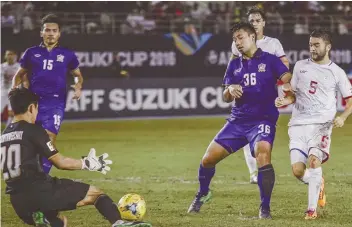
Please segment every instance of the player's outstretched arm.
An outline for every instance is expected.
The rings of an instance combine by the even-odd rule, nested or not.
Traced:
[[[341,115],[336,117],[333,122],[335,128],[336,127],[341,127],[343,126],[345,121],[352,113],[352,97],[351,97],[346,100],[346,106],[344,111]]]
[[[12,84],[11,88],[13,89],[20,85],[23,82],[28,82],[28,80],[26,76],[27,72],[27,70],[21,67],[16,73],[13,78],[12,80]],[[26,84],[25,85],[26,87]]]
[[[83,169],[91,171],[97,171],[106,174],[108,170],[109,171],[110,171],[110,167],[108,165],[112,164],[112,161],[107,159],[109,154],[105,153],[103,155],[96,157],[96,153],[94,148],[92,148],[89,153],[88,156],[84,157],[80,160],[67,157],[64,156],[59,153],[55,154],[48,159],[59,169],[66,170],[79,170]]]
[[[55,166],[57,168],[63,170],[81,170],[82,168],[82,160],[70,158],[64,156],[59,153],[58,153],[49,158],[49,159]]]

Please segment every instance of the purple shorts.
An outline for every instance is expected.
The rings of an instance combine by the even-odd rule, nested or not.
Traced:
[[[38,115],[36,120],[38,124],[41,124],[43,128],[57,135],[58,134],[63,120],[64,114],[64,108],[54,107],[53,108],[43,109],[39,109]]]
[[[269,142],[272,146],[275,138],[276,128],[276,124],[272,122],[267,120],[259,121],[253,123],[240,123],[236,122],[236,123],[227,122],[224,126],[218,133],[213,140],[226,149],[229,153],[233,153],[240,149],[249,143],[251,151],[253,157],[255,157],[254,152],[254,148],[256,143],[260,141],[265,141]]]

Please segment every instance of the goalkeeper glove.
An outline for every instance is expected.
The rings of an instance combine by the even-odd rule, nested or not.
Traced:
[[[96,156],[96,152],[94,148],[91,148],[89,153],[88,156],[84,157],[82,157],[82,169],[85,169],[91,171],[97,171],[103,173],[101,174],[105,174],[111,169],[108,165],[112,164],[112,161],[105,158],[108,158],[108,154],[106,153],[103,154],[98,157]]]

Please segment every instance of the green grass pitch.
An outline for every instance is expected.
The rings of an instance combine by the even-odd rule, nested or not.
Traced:
[[[106,151],[113,161],[112,170],[106,176],[95,172],[81,171],[59,171],[54,168],[52,172],[54,176],[78,179],[101,188],[117,202],[124,194],[134,192],[143,195],[147,202],[147,214],[145,220],[158,227],[186,227],[285,226],[333,227],[352,226],[352,164],[352,117],[348,120],[342,129],[334,129],[332,139],[331,158],[323,167],[323,171],[326,181],[327,207],[321,211],[319,219],[311,221],[303,220],[304,214],[307,204],[307,186],[301,183],[292,176],[289,160],[287,126],[289,115],[282,115],[279,119],[272,159],[276,174],[276,183],[272,197],[272,210],[273,220],[266,221],[258,220],[241,220],[242,216],[257,216],[259,203],[259,194],[257,186],[249,184],[249,176],[242,150],[229,157],[218,165],[211,186],[214,194],[213,199],[209,204],[204,205],[200,214],[189,216],[186,212],[197,190],[197,176],[198,166],[208,144],[225,122],[224,118],[201,118],[150,120],[97,122],[64,123],[57,141],[58,148],[63,154],[77,158],[87,154],[90,147],[95,147],[98,155]],[[69,218],[69,226],[76,227],[110,226],[108,222],[101,217],[93,206],[63,213]],[[9,202],[9,197],[4,194],[4,183],[2,180],[1,223],[3,227],[19,227],[24,226],[15,214]]]

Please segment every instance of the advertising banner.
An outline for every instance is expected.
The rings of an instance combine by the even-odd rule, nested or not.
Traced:
[[[108,118],[131,117],[158,116],[177,116],[225,114],[230,112],[231,104],[223,102],[222,97],[223,88],[221,86],[221,80],[214,78],[186,78],[182,79],[176,78],[165,79],[160,79],[117,80],[113,79],[98,80],[92,79],[85,83],[80,100],[72,100],[74,93],[72,90],[68,92],[65,117],[73,119],[82,118]]]
[[[214,78],[197,78],[185,78],[133,79],[129,80],[109,79],[102,80],[96,79],[89,80],[85,83],[80,100],[73,100],[74,92],[70,90],[67,97],[65,119],[100,118],[150,117],[207,115],[224,114],[229,114],[231,109],[231,104],[223,102],[222,97],[223,88],[221,86],[221,80]],[[345,104],[339,93],[338,96],[338,110],[342,112]],[[292,105],[280,109],[280,113],[290,113],[292,109]]]
[[[81,69],[84,75],[91,77],[115,77],[120,73],[115,70],[121,68],[127,70],[132,78],[161,77],[169,78],[172,77],[214,77],[221,78],[225,71],[231,55],[231,47],[232,39],[230,34],[218,35],[214,35],[207,33],[196,36],[193,35],[169,33],[171,34],[148,36],[139,35],[127,36],[95,35],[62,35],[61,45],[75,50],[77,56],[79,60]],[[281,42],[292,68],[296,61],[309,58],[309,51],[308,47],[309,35],[287,35],[278,38]],[[348,73],[352,72],[352,46],[350,43],[352,36],[348,35],[334,37],[333,48],[331,52],[331,59]],[[21,53],[27,48],[40,43],[40,37],[36,34],[27,36],[15,35],[12,37],[2,37],[2,45],[3,51],[7,48],[13,48]]]

